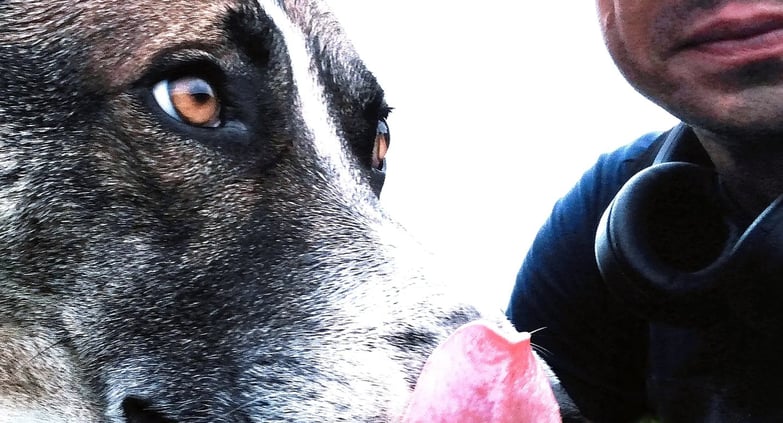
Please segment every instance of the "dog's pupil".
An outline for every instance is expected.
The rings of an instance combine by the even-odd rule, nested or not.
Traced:
[[[210,94],[206,93],[194,93],[192,94],[191,94],[194,100],[198,103],[203,105],[204,104],[211,101],[212,100],[212,96]]]

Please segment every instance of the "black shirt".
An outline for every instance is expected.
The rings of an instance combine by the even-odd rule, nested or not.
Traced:
[[[665,136],[650,133],[629,145],[601,157],[568,194],[557,202],[550,217],[538,234],[519,272],[507,313],[519,331],[537,331],[532,340],[584,416],[594,422],[632,422],[646,414],[652,414],[667,422],[783,422],[783,336],[783,273],[776,270],[761,281],[759,268],[780,269],[781,263],[758,262],[739,275],[739,288],[751,287],[757,298],[747,297],[760,307],[748,307],[726,294],[726,304],[708,324],[692,326],[650,321],[609,292],[596,263],[595,252],[596,232],[602,215],[621,187],[638,171],[650,165]],[[760,255],[783,242],[782,212],[776,218],[767,237],[776,242],[764,243]],[[671,134],[693,134],[681,125],[669,135],[663,151],[677,138]],[[771,326],[754,326],[760,322],[773,322]]]

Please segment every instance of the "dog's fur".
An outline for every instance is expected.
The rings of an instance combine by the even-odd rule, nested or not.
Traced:
[[[120,1],[0,0],[0,422],[74,422],[85,423],[390,421],[401,410],[426,356],[455,327],[479,316],[474,309],[458,304],[422,274],[422,249],[381,211],[369,182],[377,123],[389,112],[381,88],[356,55],[327,9],[315,0]],[[223,110],[220,128],[197,128],[176,120],[157,104],[152,89],[160,81],[185,75],[201,76],[216,86]]]
[[[454,327],[476,317],[475,312],[445,299],[419,273],[420,248],[383,214],[367,181],[377,123],[388,111],[381,88],[363,65],[324,6],[313,1],[74,1],[0,0],[0,422],[255,422],[386,421],[399,410],[429,350]],[[183,74],[200,74],[220,88],[225,126],[207,129],[188,126],[163,112],[151,95],[154,83]]]

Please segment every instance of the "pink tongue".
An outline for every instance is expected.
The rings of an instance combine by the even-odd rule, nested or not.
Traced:
[[[509,340],[479,321],[461,327],[434,350],[423,369],[412,397],[399,423],[465,423],[472,422],[513,423],[538,423],[561,422],[558,406],[544,370],[532,353],[529,334],[523,333],[515,340]]]

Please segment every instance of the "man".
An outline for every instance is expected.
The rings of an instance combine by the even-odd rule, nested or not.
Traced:
[[[783,191],[783,1],[713,0],[597,0],[597,7],[606,44],[619,69],[635,88],[684,122],[669,133],[648,135],[602,158],[556,206],[531,248],[521,268],[507,313],[519,331],[543,328],[533,339],[585,417],[596,422],[627,422],[652,414],[664,421],[783,422],[783,323],[777,304],[782,302],[777,274],[783,260],[774,260],[783,244],[776,239],[780,209],[774,201]],[[616,208],[620,216],[598,226],[606,209],[629,178],[652,163],[688,161],[699,175],[674,177],[647,175],[659,197],[628,213],[636,199]],[[635,178],[630,187],[623,190],[643,199],[647,195]],[[660,192],[672,192],[703,178],[692,191],[668,196]],[[691,208],[694,198],[709,198],[709,207]],[[644,220],[632,215],[647,212]]]

